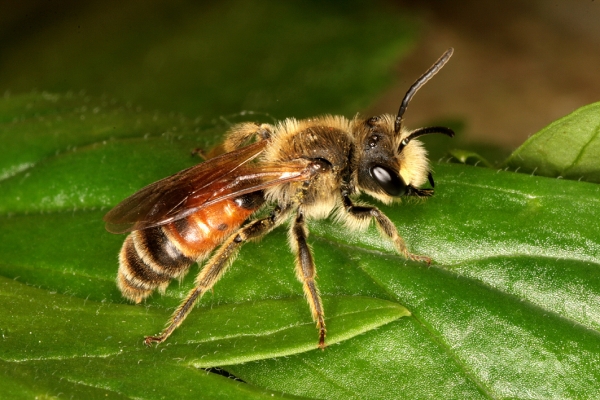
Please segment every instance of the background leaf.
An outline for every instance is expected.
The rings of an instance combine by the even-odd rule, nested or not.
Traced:
[[[595,103],[583,107],[549,125],[531,137],[510,156],[506,162],[507,166],[512,169],[518,168],[520,172],[533,173],[543,176],[556,177],[600,183],[600,103]]]

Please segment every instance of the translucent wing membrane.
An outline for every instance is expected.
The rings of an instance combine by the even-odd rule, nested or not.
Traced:
[[[305,162],[268,165],[252,162],[264,149],[267,141],[261,141],[209,160],[151,184],[127,198],[105,215],[106,229],[113,233],[123,233],[163,225],[185,217],[201,209],[223,200],[264,189],[281,183],[305,180],[310,176],[310,170]]]

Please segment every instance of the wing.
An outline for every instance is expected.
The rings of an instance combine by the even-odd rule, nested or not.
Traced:
[[[148,185],[124,200],[105,215],[106,229],[113,233],[121,233],[163,225],[185,217],[201,209],[223,200],[264,189],[281,183],[305,180],[310,176],[311,172],[306,163],[301,161],[283,164],[263,165],[250,162],[262,153],[267,144],[264,140],[219,156]]]

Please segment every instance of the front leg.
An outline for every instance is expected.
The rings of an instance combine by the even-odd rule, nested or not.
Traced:
[[[431,189],[422,189],[416,188],[410,185],[409,184],[407,188],[408,190],[407,195],[409,196],[422,197],[420,198],[427,197],[431,197],[434,193],[434,188],[435,184],[431,172],[429,172],[428,175],[428,179],[431,186]]]
[[[296,254],[296,273],[298,278],[303,284],[303,288],[305,295],[310,307],[313,319],[316,323],[319,331],[319,348],[323,349],[325,345],[326,327],[325,327],[323,307],[319,292],[315,280],[316,274],[314,260],[307,242],[308,231],[306,227],[302,211],[298,211],[297,217],[291,226],[290,235],[290,245]]]
[[[360,206],[354,205],[348,195],[342,192],[342,194],[344,209],[348,217],[355,219],[360,223],[364,222],[366,220],[374,219],[380,232],[381,233],[391,240],[398,252],[405,257],[412,260],[425,262],[429,265],[431,262],[431,258],[414,254],[409,252],[403,239],[398,233],[397,228],[387,216],[377,208],[372,206]]]

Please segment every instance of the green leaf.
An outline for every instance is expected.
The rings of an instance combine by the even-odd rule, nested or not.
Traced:
[[[114,138],[129,138],[143,145],[145,140],[160,138],[166,142],[181,142],[181,131],[189,133],[201,129],[210,129],[211,126],[177,115],[166,115],[156,112],[149,113],[112,101],[90,97],[83,94],[68,93],[63,95],[43,93],[33,93],[16,96],[6,96],[0,100],[0,124],[3,156],[0,160],[0,180],[22,173],[26,177],[29,169],[54,157],[67,156],[82,147],[109,145]],[[164,165],[156,168],[153,163],[148,163],[139,174],[144,175],[147,169],[155,173],[164,173]],[[148,150],[139,152],[134,149],[128,156],[133,157],[145,157]],[[107,169],[106,161],[101,159],[94,161]],[[187,146],[198,146],[207,145],[205,140]],[[198,161],[188,157],[188,165]],[[165,156],[176,157],[174,153]]]
[[[425,204],[404,204],[393,209],[383,208],[401,228],[403,234],[418,253],[432,255],[439,264],[434,267],[406,264],[399,272],[400,258],[371,255],[368,249],[391,252],[389,247],[379,241],[376,232],[366,236],[344,232],[332,225],[320,223],[312,230],[328,241],[342,241],[352,246],[349,256],[368,279],[380,283],[393,298],[411,311],[414,321],[402,320],[342,345],[345,349],[282,360],[226,367],[231,372],[249,382],[269,388],[314,398],[387,398],[394,397],[425,398],[504,397],[574,398],[584,393],[592,399],[600,394],[597,350],[600,343],[599,263],[600,253],[600,225],[591,222],[599,219],[600,186],[592,184],[528,176],[501,171],[451,165],[437,165],[437,194]],[[376,375],[377,384],[365,377]]]
[[[531,137],[510,156],[506,162],[507,166],[512,169],[517,169],[522,172],[551,177],[556,177],[600,183],[600,102],[585,106],[562,118],[552,123]]]
[[[315,349],[317,334],[304,300],[300,297],[287,299],[252,301],[216,306],[203,312],[202,318],[190,319],[183,330],[165,345],[157,349],[144,347],[141,332],[151,333],[159,327],[155,322],[167,321],[170,315],[168,310],[92,300],[71,295],[64,295],[27,286],[12,279],[0,278],[0,294],[5,300],[0,315],[4,325],[2,331],[4,348],[1,356],[3,360],[24,363],[35,360],[78,359],[82,363],[91,357],[108,358],[127,355],[131,359],[151,359],[157,361],[181,359],[178,364],[203,368],[299,353]],[[331,330],[327,343],[333,344],[350,338],[409,314],[402,306],[388,301],[362,297],[326,296],[324,302],[330,312],[328,319]],[[18,313],[23,309],[32,310],[26,316]]]
[[[566,398],[600,395],[599,335],[600,323],[600,224],[600,185],[450,164],[435,164],[436,195],[426,201],[408,201],[382,209],[395,223],[412,251],[434,257],[432,267],[399,258],[372,226],[367,232],[351,232],[330,220],[312,221],[310,241],[317,261],[319,287],[324,297],[329,348],[316,351],[317,334],[293,268],[294,259],[288,248],[285,226],[276,230],[259,243],[247,244],[230,270],[165,344],[153,349],[140,344],[144,335],[157,333],[193,284],[194,273],[168,288],[165,296],[154,295],[142,305],[128,305],[115,287],[116,257],[124,237],[105,232],[101,218],[112,205],[142,186],[199,161],[190,151],[214,141],[203,136],[207,132],[193,121],[114,106],[99,109],[95,118],[77,118],[75,110],[95,99],[27,95],[0,101],[0,140],[11,143],[0,158],[5,175],[0,184],[0,358],[3,385],[14,398],[63,393],[76,397],[182,398],[195,396],[241,398],[281,395],[317,398],[419,398],[511,397]],[[227,379],[198,368],[220,366],[245,382]],[[70,141],[77,142],[68,151],[60,148]],[[28,104],[34,104],[39,110],[28,115]],[[15,121],[7,116],[10,112],[23,116]]]
[[[75,398],[107,399],[139,398],[162,399],[166,398],[197,399],[200,393],[204,398],[267,399],[276,395],[286,398],[296,398],[272,392],[200,370],[180,365],[176,362],[165,363],[160,360],[142,359],[119,355],[112,357],[88,357],[80,359],[36,360],[16,363],[0,361],[0,368],[2,372],[3,390],[2,397],[8,399],[23,398],[71,396]]]

